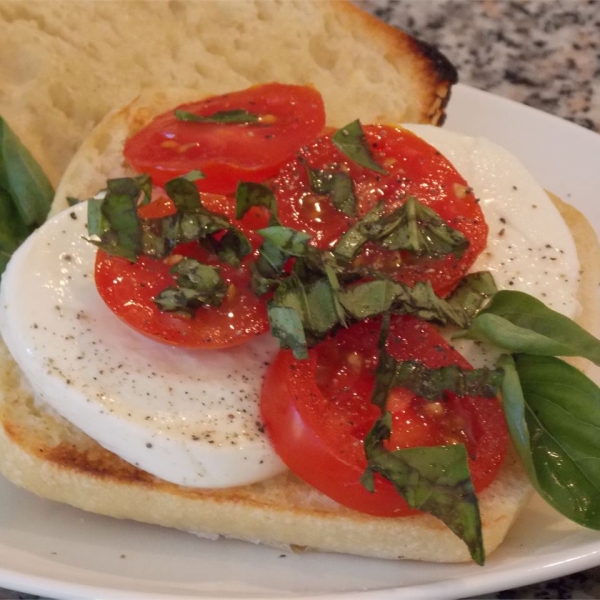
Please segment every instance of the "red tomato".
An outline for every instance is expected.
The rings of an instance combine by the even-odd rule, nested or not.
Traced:
[[[314,487],[345,506],[366,513],[383,516],[399,516],[412,512],[389,482],[377,476],[375,493],[368,493],[359,480],[366,466],[363,445],[364,437],[381,412],[370,401],[374,380],[373,374],[377,361],[377,341],[380,327],[379,320],[370,320],[341,331],[309,352],[309,360],[295,360],[290,352],[282,351],[268,371],[261,395],[261,410],[266,430],[278,454],[293,472]],[[493,481],[506,453],[508,438],[503,412],[498,399],[447,396],[444,401],[430,402],[405,389],[395,389],[390,395],[387,408],[393,415],[393,432],[388,445],[390,449],[463,443],[467,448],[472,479],[477,492]],[[399,360],[419,360],[431,368],[455,363],[469,369],[467,361],[447,344],[432,325],[410,317],[400,317],[392,321],[387,350]]]
[[[142,256],[134,263],[99,250],[96,257],[95,278],[99,293],[110,309],[130,326],[144,335],[165,343],[191,348],[208,348],[213,349],[238,345],[261,333],[268,331],[268,321],[265,303],[254,295],[249,288],[250,274],[248,265],[252,257],[245,257],[239,269],[223,263],[196,243],[180,244],[167,259],[159,260]],[[229,285],[228,292],[220,307],[202,307],[197,309],[194,319],[160,311],[152,299],[176,281],[169,272],[175,255],[191,257],[204,263],[219,267],[223,278]],[[165,197],[160,197],[149,204],[140,208],[140,215],[146,218],[158,218],[174,212],[172,201]],[[231,216],[234,208],[232,199],[216,195],[202,194],[202,202],[209,210]],[[256,250],[260,242],[259,237],[246,230],[247,234]]]
[[[279,203],[279,212],[282,223],[313,235],[313,242],[320,248],[330,248],[356,220],[335,209],[326,196],[317,194],[311,190],[305,164],[311,168],[347,172],[353,180],[360,218],[380,200],[385,200],[390,211],[398,207],[411,195],[433,209],[451,226],[465,235],[471,244],[460,260],[451,254],[439,259],[416,258],[407,252],[390,252],[369,244],[357,260],[366,265],[374,265],[400,281],[412,285],[419,281],[429,280],[438,295],[444,296],[451,292],[486,245],[488,229],[479,205],[472,193],[465,193],[468,189],[467,183],[437,150],[407,130],[387,126],[374,125],[363,127],[374,158],[389,174],[381,175],[351,161],[334,146],[330,136],[325,136],[301,150],[299,157],[287,163],[275,180],[274,187]]]
[[[178,109],[202,116],[212,116],[217,112],[243,109],[261,118],[258,123],[234,124],[185,122],[177,120],[172,110],[157,117],[146,127],[132,136],[125,144],[124,155],[134,169],[151,175],[155,184],[162,185],[168,180],[199,168],[207,177],[197,182],[199,190],[225,194],[234,192],[240,180],[259,182],[275,175],[279,169],[301,146],[311,142],[322,132],[325,122],[324,104],[319,92],[312,87],[269,83],[179,106]]]

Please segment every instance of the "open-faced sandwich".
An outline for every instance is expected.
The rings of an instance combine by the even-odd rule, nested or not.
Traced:
[[[389,113],[372,125],[367,119],[380,111],[356,105],[352,121],[341,122],[317,87],[277,82],[211,96],[198,90],[152,89],[107,116],[81,146],[63,175],[52,209],[53,217],[16,252],[3,276],[0,299],[0,329],[7,348],[0,364],[0,468],[9,479],[40,495],[98,513],[169,526],[209,536],[221,535],[265,543],[386,558],[481,562],[501,541],[534,487],[554,506],[579,523],[599,527],[592,460],[597,454],[592,407],[600,391],[587,377],[555,356],[574,356],[600,362],[600,343],[572,320],[592,330],[597,319],[598,237],[580,214],[544,192],[516,159],[493,143],[448,132],[427,124],[400,125]]]

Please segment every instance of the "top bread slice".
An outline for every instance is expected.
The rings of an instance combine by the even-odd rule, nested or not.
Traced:
[[[400,518],[381,518],[357,513],[339,505],[288,473],[254,485],[224,490],[195,490],[164,482],[128,464],[99,445],[65,420],[34,400],[18,368],[6,352],[0,359],[0,469],[10,480],[42,496],[101,514],[170,526],[211,536],[222,535],[280,546],[296,546],[385,558],[403,558],[450,562],[470,560],[465,545],[438,520],[428,515]],[[66,196],[88,197],[103,187],[107,178],[131,174],[122,156],[123,142],[154,116],[180,103],[197,98],[197,90],[147,90],[130,104],[109,114],[82,145],[67,169],[57,192],[53,212],[66,208]],[[513,456],[508,456],[498,479],[479,496],[487,553],[498,546],[531,492],[527,478]],[[584,270],[580,287],[583,313],[588,319],[598,314],[594,299],[599,277],[600,253],[596,236],[586,220],[577,211],[555,199],[578,243],[578,250]]]
[[[341,126],[358,117],[366,121],[441,123],[456,71],[438,51],[385,24],[343,0],[131,0],[127,2],[48,0],[0,0],[0,114],[9,123],[38,161],[55,186],[80,143],[112,107],[123,105],[137,95],[141,89],[153,86],[194,88],[210,95],[269,81],[315,85],[323,94],[331,125]]]

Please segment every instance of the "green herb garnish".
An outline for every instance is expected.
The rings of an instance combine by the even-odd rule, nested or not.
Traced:
[[[208,116],[202,116],[183,110],[175,110],[174,114],[177,120],[186,122],[203,123],[232,124],[249,124],[259,122],[260,118],[258,115],[250,113],[244,109],[235,109],[227,111],[218,111]]]
[[[391,482],[410,507],[432,514],[441,520],[461,539],[466,543],[472,557],[478,564],[484,565],[485,555],[478,502],[470,475],[466,448],[462,444],[433,447],[412,448],[392,451],[387,450],[384,443],[391,436],[391,414],[385,410],[390,389],[394,387],[398,363],[386,352],[386,343],[389,326],[389,313],[383,319],[379,343],[379,359],[372,402],[381,409],[382,415],[375,423],[367,435],[364,444],[367,467],[360,481],[372,493],[375,485],[373,474],[378,473]]]
[[[388,175],[388,172],[379,164],[374,160],[367,140],[359,120],[356,120],[335,132],[332,136],[332,141],[337,148],[351,160],[359,165],[384,175]]]
[[[600,420],[600,390],[596,384],[574,367],[555,357],[518,354],[512,357],[505,355],[500,362],[506,373],[502,387],[504,410],[512,440],[531,482],[543,498],[564,516],[586,527],[600,530],[600,446],[599,442]]]
[[[570,319],[551,309],[535,298],[522,292],[504,290],[497,293],[487,307],[480,312],[467,332],[460,336],[490,342],[504,350],[546,356],[582,356],[600,366],[600,341]]]
[[[175,312],[189,316],[193,316],[195,310],[204,305],[215,306],[220,306],[227,291],[227,285],[222,278],[218,268],[202,264],[197,260],[185,257],[171,268],[170,273],[174,275],[178,286],[168,287],[155,297],[154,301],[161,310],[167,312]]]
[[[12,254],[23,241],[39,226],[45,221],[53,199],[54,191],[48,179],[33,157],[10,128],[4,119],[0,118],[0,273],[2,273]]]
[[[341,172],[312,169],[306,165],[309,180],[309,184],[313,192],[320,194],[327,195],[335,208],[345,214],[351,217],[356,217],[357,213],[357,201],[354,191],[354,185],[352,179],[347,173]]]
[[[350,262],[356,258],[366,243],[371,242],[391,251],[405,250],[419,257],[439,258],[452,253],[457,257],[461,257],[470,244],[462,233],[446,224],[436,212],[417,201],[415,197],[409,197],[404,204],[389,214],[385,214],[385,203],[381,202],[376,205],[343,235],[334,247],[333,252],[338,259]]]

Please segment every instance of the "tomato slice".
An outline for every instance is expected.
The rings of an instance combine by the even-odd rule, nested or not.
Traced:
[[[157,117],[147,126],[132,136],[125,144],[124,155],[135,170],[150,174],[156,184],[163,185],[168,180],[199,168],[207,177],[197,182],[199,190],[224,194],[234,192],[239,180],[259,182],[275,175],[279,169],[302,145],[312,142],[323,130],[325,123],[325,111],[321,95],[313,87],[270,83],[180,106],[178,109],[201,116],[211,116],[216,113],[242,109],[260,117],[258,123],[208,123],[186,122],[177,120],[172,110]]]
[[[410,195],[433,209],[451,226],[465,235],[471,244],[460,259],[451,254],[439,259],[416,258],[407,252],[390,252],[369,244],[358,259],[365,266],[375,266],[402,282],[413,285],[418,281],[430,281],[437,294],[443,296],[451,292],[486,245],[488,229],[482,211],[464,179],[454,168],[451,163],[434,148],[409,131],[391,126],[373,125],[363,127],[374,158],[389,174],[383,175],[361,166],[347,158],[333,143],[329,134],[301,150],[298,157],[288,162],[274,181],[274,187],[279,203],[280,220],[286,225],[305,231],[313,236],[313,241],[319,248],[330,248],[356,220],[337,210],[326,196],[312,192],[306,168],[345,172],[353,179],[359,217],[363,216],[378,202],[384,200],[390,211],[400,206]]]
[[[370,401],[374,380],[373,374],[377,361],[377,346],[380,324],[378,320],[369,320],[339,331],[337,335],[311,350],[307,361],[295,360],[289,351],[282,351],[268,371],[261,395],[261,410],[266,430],[278,454],[293,472],[317,489],[347,507],[373,515],[394,516],[410,514],[410,509],[388,481],[378,476],[374,493],[367,492],[359,480],[366,466],[363,447],[364,437],[381,412]],[[506,453],[508,436],[501,406],[498,399],[447,396],[442,402],[430,402],[405,389],[393,390],[388,400],[388,407],[393,417],[393,429],[389,449],[461,443],[466,445],[472,479],[477,492],[483,489],[493,481]],[[393,320],[388,341],[388,351],[399,360],[420,360],[430,369],[454,363],[469,369],[469,363],[446,342],[432,325],[410,317],[398,317]]]
[[[149,337],[168,344],[191,348],[205,348],[214,349],[238,345],[269,329],[265,302],[256,297],[249,288],[250,276],[249,263],[257,257],[252,255],[245,258],[239,268],[221,262],[197,243],[178,245],[166,260],[162,260],[141,256],[136,263],[98,250],[95,267],[95,281],[100,295],[111,310],[132,328]],[[205,264],[219,267],[224,280],[230,287],[220,307],[200,307],[192,318],[160,311],[152,299],[176,281],[169,272],[175,255],[194,258]],[[176,211],[172,201],[165,197],[157,197],[154,201],[140,209],[140,215],[146,218],[158,218]],[[234,212],[233,200],[223,196],[202,194],[203,205],[210,210],[231,217]],[[261,238],[243,227],[240,223],[236,223],[249,238],[256,252]]]

